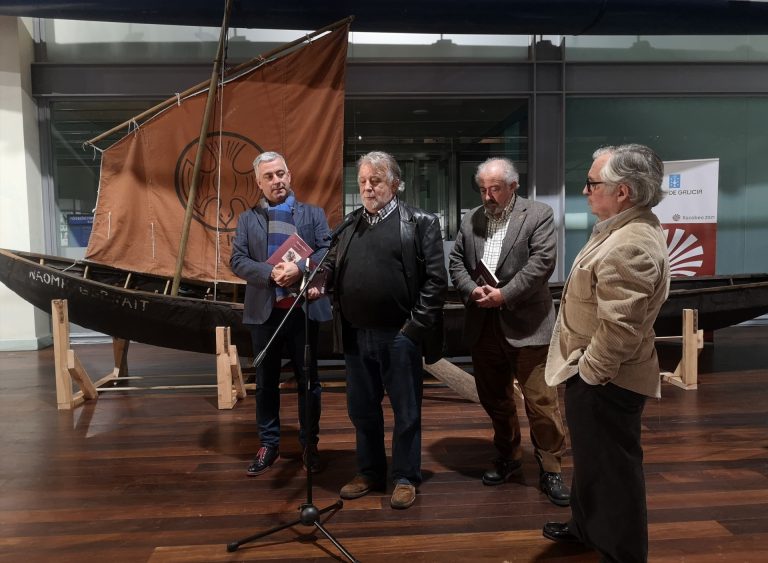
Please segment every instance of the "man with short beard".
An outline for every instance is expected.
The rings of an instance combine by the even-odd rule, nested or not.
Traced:
[[[464,333],[469,342],[479,399],[492,421],[497,458],[482,479],[484,485],[499,486],[522,473],[521,433],[515,405],[514,380],[519,382],[530,427],[530,434],[539,468],[539,487],[551,502],[559,506],[569,506],[569,492],[561,478],[561,461],[565,448],[565,439],[557,392],[545,384],[543,369],[555,316],[548,280],[556,264],[556,241],[552,209],[543,203],[526,200],[516,194],[519,176],[512,162],[504,158],[491,158],[479,165],[475,178],[483,204],[467,213],[463,219],[450,258],[449,266],[451,277],[466,307]],[[481,260],[498,279],[496,287],[488,280],[478,280],[476,273]]]
[[[442,349],[442,311],[447,285],[441,229],[437,216],[406,204],[396,195],[402,187],[400,167],[392,156],[376,150],[358,160],[358,185],[363,206],[351,213],[349,227],[343,231],[329,258],[328,268],[334,295],[334,311],[339,322],[347,373],[347,396],[348,412],[356,430],[357,475],[340,490],[341,498],[354,499],[386,487],[387,472],[382,401],[386,391],[394,413],[391,476],[394,487],[390,502],[392,508],[405,509],[414,504],[421,479],[421,415],[423,384],[422,356],[429,364],[439,359]]]

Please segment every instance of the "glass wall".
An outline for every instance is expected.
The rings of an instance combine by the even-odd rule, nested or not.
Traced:
[[[727,274],[768,271],[768,161],[765,156],[768,152],[768,99],[752,97],[711,97],[707,98],[627,98],[568,99],[566,107],[566,140],[565,149],[566,271],[587,238],[595,219],[589,212],[585,198],[581,194],[593,151],[600,146],[636,142],[652,146],[664,161],[719,158],[717,249],[716,274]]]
[[[77,259],[84,257],[96,202],[101,158],[93,148],[84,150],[83,143],[142,112],[155,103],[150,100],[123,100],[119,101],[63,101],[51,103],[51,141],[54,214],[52,218],[55,243],[54,254]],[[123,135],[127,131],[110,136],[99,145],[105,148]]]
[[[108,61],[165,63],[170,62],[210,62],[215,54],[220,34],[218,27],[203,27],[46,19],[42,21],[45,47],[43,59],[50,62],[92,63]],[[350,31],[349,59],[404,60],[442,60],[483,59],[526,60],[529,52],[530,35],[497,35],[376,33]],[[283,30],[231,28],[228,35],[227,58],[231,61],[241,61],[250,59],[303,36],[312,30]]]
[[[586,36],[567,37],[567,61],[614,61],[618,62],[637,61],[679,61],[688,62],[721,61],[739,62],[744,61],[768,61],[768,36],[630,36]]]
[[[527,99],[413,99],[347,100],[345,115],[345,214],[360,206],[355,163],[360,156],[372,150],[382,150],[391,153],[401,166],[405,187],[401,197],[407,202],[436,214],[440,217],[444,239],[454,239],[462,214],[480,203],[473,179],[476,166],[490,156],[506,156],[518,164],[521,174],[521,184],[525,185],[527,170],[528,142],[528,120]]]

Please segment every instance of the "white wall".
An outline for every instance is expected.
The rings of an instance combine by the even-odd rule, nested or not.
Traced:
[[[31,95],[30,70],[34,55],[31,20],[0,16],[0,248],[44,252],[43,206],[37,107]],[[49,317],[0,284],[0,350],[29,350],[51,345]]]

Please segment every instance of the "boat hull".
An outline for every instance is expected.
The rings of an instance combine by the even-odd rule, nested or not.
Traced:
[[[52,299],[67,299],[70,321],[89,329],[120,338],[164,347],[198,352],[215,353],[215,327],[228,326],[232,328],[232,340],[242,355],[253,356],[249,332],[242,324],[242,304],[183,297],[177,297],[117,287],[72,275],[64,271],[0,250],[0,281],[33,305],[50,314]]]
[[[84,278],[70,268],[86,263],[69,261],[61,258],[10,252],[0,249],[0,281],[33,305],[50,314],[52,299],[68,299],[69,318],[72,322],[92,330],[120,338],[176,349],[210,353],[215,353],[215,327],[231,326],[232,340],[242,356],[254,356],[249,331],[242,323],[242,303],[179,296],[174,297],[161,293],[131,289]],[[768,274],[747,274],[738,276],[715,276],[703,278],[677,278],[673,280],[669,299],[663,305],[654,327],[658,336],[677,335],[681,333],[682,310],[688,308],[698,310],[699,328],[710,331],[740,323],[768,313]],[[464,306],[459,303],[455,291],[451,291],[445,309],[445,356],[452,357],[470,355],[463,337]],[[319,358],[333,358],[331,323],[324,323],[320,331]],[[562,283],[550,284],[556,304],[559,299]]]

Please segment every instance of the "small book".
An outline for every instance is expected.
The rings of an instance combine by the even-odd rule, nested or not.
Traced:
[[[499,280],[494,273],[490,270],[485,262],[480,258],[473,277],[478,285],[487,285],[493,287],[497,287],[499,283]]]
[[[312,248],[296,233],[292,233],[266,261],[270,264],[275,266],[281,262],[299,262],[310,256],[313,252]]]
[[[268,264],[275,265],[281,262],[304,262],[314,252],[311,248],[297,233],[293,233],[289,237],[267,260]],[[310,288],[317,288],[321,294],[325,295],[325,287],[327,284],[327,270],[320,268],[315,275],[310,284]],[[316,263],[310,260],[310,268],[314,269]]]
[[[318,289],[321,295],[325,295],[326,291],[326,287],[328,279],[328,270],[323,267],[320,267],[313,278],[309,286],[310,288],[314,288]],[[316,262],[311,262],[310,267],[313,271],[316,266]]]

